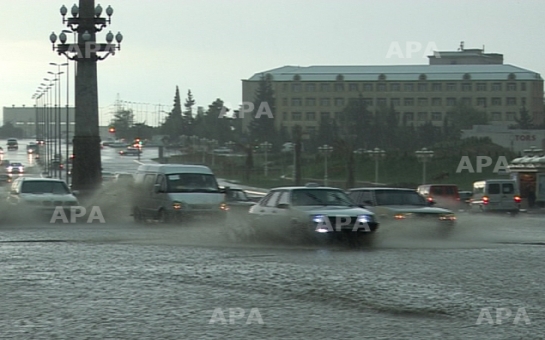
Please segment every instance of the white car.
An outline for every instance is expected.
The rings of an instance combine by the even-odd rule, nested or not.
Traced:
[[[273,236],[287,237],[293,241],[297,241],[346,238],[346,239],[367,242],[372,240],[372,235],[379,226],[372,211],[357,206],[341,189],[329,187],[303,186],[273,188],[259,203],[250,208],[249,215],[251,226],[257,235],[267,234]]]
[[[52,217],[57,207],[61,207],[66,216],[70,216],[69,212],[72,207],[80,206],[78,200],[74,195],[77,192],[72,192],[64,181],[59,179],[45,178],[41,178],[19,177],[13,181],[7,199],[8,205],[12,207],[12,211],[21,214],[18,216],[26,216],[30,214],[35,214]]]

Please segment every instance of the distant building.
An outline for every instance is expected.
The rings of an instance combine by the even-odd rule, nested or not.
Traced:
[[[13,106],[11,107],[3,107],[3,124],[10,123],[23,130],[23,138],[32,138],[36,136],[36,121],[38,117],[42,117],[45,108],[37,107],[24,107],[26,106],[18,107]],[[61,135],[66,136],[66,114],[67,110],[65,107],[60,109],[60,115]],[[70,126],[70,136],[73,136],[74,126],[74,107],[68,108]],[[52,119],[56,118],[56,112],[55,115],[51,114]]]
[[[476,125],[470,130],[462,130],[462,138],[479,137],[489,137],[492,141],[494,143],[509,149],[514,152],[521,152],[534,146],[541,149],[545,149],[545,130],[530,130],[510,129],[506,126],[482,125]]]
[[[521,108],[525,107],[531,115],[535,124],[542,124],[544,120],[543,80],[539,73],[511,65],[503,64],[503,56],[499,54],[485,54],[483,50],[472,49],[449,52],[437,52],[429,58],[430,65],[349,66],[286,66],[257,73],[248,79],[242,81],[242,101],[253,102],[261,75],[271,74],[275,96],[275,123],[277,127],[286,126],[290,131],[296,125],[301,125],[305,133],[310,134],[317,130],[320,121],[328,117],[335,118],[344,108],[350,99],[362,96],[371,112],[377,112],[379,108],[393,106],[398,114],[399,123],[403,121],[416,126],[429,122],[437,126],[442,126],[447,113],[457,102],[463,102],[487,113],[491,124],[507,126],[513,124]],[[252,118],[250,114],[244,114],[243,129],[247,130],[248,125]]]

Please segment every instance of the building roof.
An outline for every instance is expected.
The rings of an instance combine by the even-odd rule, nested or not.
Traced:
[[[421,74],[425,74],[428,81],[463,80],[464,74],[469,74],[472,80],[507,80],[510,73],[514,74],[517,80],[542,80],[541,76],[538,73],[508,64],[501,64],[497,65],[398,65],[352,66],[348,65],[344,66],[286,66],[258,73],[249,78],[248,81],[257,81],[261,78],[262,74],[270,74],[274,81],[292,81],[295,75],[299,75],[301,81],[335,81],[338,75],[342,75],[345,81],[376,81],[381,74],[385,75],[387,81],[418,81]]]

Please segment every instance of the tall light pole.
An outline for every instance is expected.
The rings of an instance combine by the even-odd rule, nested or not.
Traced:
[[[57,66],[57,71],[56,75],[59,75],[58,81],[59,79],[58,104],[59,102],[58,109],[58,118],[57,116],[58,121],[57,126],[58,150],[59,158],[62,158],[62,135],[61,124],[62,120],[61,109],[62,105],[61,102],[61,80],[60,75],[64,73],[60,71],[60,67],[66,66],[67,72],[67,103],[68,103],[68,94],[69,96],[68,87],[68,83],[69,79],[68,77],[69,63],[56,64],[58,63],[50,63],[51,66]],[[59,178],[62,178],[62,171],[63,170],[59,169]],[[68,106],[67,104],[66,109],[68,111]],[[67,151],[68,149],[68,145],[66,145]],[[64,161],[67,162],[68,158]],[[68,112],[66,113],[68,118]],[[67,124],[68,119],[66,119]],[[68,150],[67,153],[68,155]]]
[[[271,148],[272,146],[272,144],[266,141],[260,144],[259,143],[259,147],[264,153],[264,162],[265,160],[264,169],[264,176],[267,177],[268,177],[268,152]]]
[[[418,161],[422,162],[423,166],[423,171],[422,184],[426,184],[426,165],[429,160],[434,156],[434,151],[430,150],[426,148],[422,148],[422,149],[415,152],[415,153],[417,157]]]
[[[116,36],[110,31],[106,36],[106,43],[96,43],[96,33],[102,31],[111,21],[113,10],[110,5],[106,10],[107,19],[101,17],[103,9],[100,5],[95,6],[95,0],[79,0],[79,6],[73,5],[71,9],[72,17],[66,18],[68,11],[64,4],[60,9],[63,23],[73,32],[77,32],[78,38],[77,43],[66,44],[67,37],[63,31],[59,36],[60,44],[55,45],[58,36],[53,32],[50,36],[50,40],[53,45],[53,50],[69,59],[77,62],[77,72],[75,82],[75,128],[73,144],[72,188],[82,191],[90,191],[100,187],[102,166],[101,161],[99,124],[97,69],[97,61],[106,59],[110,55],[114,55],[116,50],[119,50],[123,36],[119,32]],[[112,43],[115,37],[117,45]],[[99,56],[103,51],[105,55]]]
[[[387,152],[377,147],[371,150],[367,150],[366,153],[372,157],[375,161],[375,182],[377,185],[379,178],[379,163],[380,159],[384,158]]]
[[[324,155],[324,186],[328,186],[328,158],[329,154],[333,151],[333,147],[330,146],[326,144],[318,148],[319,152]]]
[[[52,141],[53,135],[53,130],[52,126],[54,115],[53,116],[54,111],[53,102],[53,91],[52,89],[55,85],[54,81],[57,79],[53,78],[55,79],[44,78],[44,80],[50,82],[48,89],[48,102],[49,104],[47,109],[46,118],[47,125],[46,129],[47,133],[46,147],[47,151],[47,160],[48,164],[47,166],[48,176],[53,177],[53,169],[51,159],[53,156],[53,145]]]

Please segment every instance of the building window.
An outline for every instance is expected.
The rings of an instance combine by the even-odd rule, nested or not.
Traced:
[[[330,84],[326,83],[322,83],[321,85],[320,83],[320,88],[321,92],[330,92]]]
[[[427,112],[418,112],[418,117],[417,115],[418,121],[427,121],[428,117],[428,116]]]
[[[386,84],[382,83],[378,84],[377,85],[377,92],[386,92]]]
[[[442,91],[442,84],[440,83],[433,83],[432,86],[432,91],[438,92]]]
[[[399,106],[400,106],[400,99],[398,98],[391,98],[390,102],[392,106],[396,107]]]
[[[301,84],[297,83],[293,84],[292,85],[292,92],[301,92]]]
[[[387,106],[387,99],[385,98],[377,98],[377,106],[383,106],[383,107]]]
[[[349,91],[354,92],[355,92],[359,91],[359,87],[357,83],[350,83],[349,86]]]
[[[282,101],[283,106],[288,106],[288,98],[283,98]]]
[[[478,98],[477,99],[477,106],[481,106],[486,107],[487,105],[487,103],[486,98],[482,97]]]
[[[291,106],[301,106],[302,104],[302,102],[301,98],[292,98],[291,101]]]
[[[330,118],[330,112],[321,112],[320,114],[320,118],[322,121],[329,120]]]
[[[472,91],[472,84],[470,83],[463,83],[462,86],[462,91],[464,92],[468,92]]]
[[[363,103],[367,106],[372,106],[373,104],[373,99],[371,98],[363,98]]]
[[[516,104],[516,98],[514,97],[510,97],[506,98],[506,105],[509,106],[515,106]]]
[[[476,88],[477,86],[476,90],[479,91],[486,91],[487,89],[487,84],[485,83],[477,83]]]
[[[503,84],[499,83],[493,83],[492,86],[492,91],[501,91],[502,87],[501,85]]]
[[[373,84],[369,83],[365,83],[363,86],[365,92],[372,92],[373,90]]]
[[[526,83],[522,82],[524,83],[521,83],[521,91],[526,91]]]
[[[320,106],[330,106],[330,98],[321,98],[320,101]]]
[[[507,83],[506,90],[509,91],[516,91],[517,85],[516,87],[516,83]]]
[[[390,86],[390,90],[394,92],[396,92],[400,91],[400,84],[398,83],[392,83]]]
[[[446,105],[449,106],[455,106],[456,104],[456,98],[453,98],[451,97],[446,99]]]
[[[442,119],[442,113],[440,112],[432,112],[432,120],[435,121],[441,121]]]
[[[494,121],[501,121],[502,119],[501,112],[492,112],[491,115],[491,120]]]
[[[434,97],[436,98],[432,98],[432,106],[442,106],[442,98]]]
[[[309,83],[311,84],[306,84],[306,91],[309,92],[315,92],[316,90],[316,85],[313,83]]]
[[[426,98],[418,98],[418,106],[428,106],[428,99]]]
[[[516,117],[516,112],[507,112],[506,115],[506,120],[509,121],[515,121]]]
[[[342,83],[335,83],[334,88],[336,93],[337,92],[344,92],[344,84]]]
[[[335,106],[344,106],[345,104],[344,98],[335,98]]]
[[[414,119],[414,113],[412,112],[405,112],[404,115],[404,120],[407,121],[413,121]]]
[[[283,112],[283,119],[284,121],[288,121],[289,119],[288,114],[287,112]]]
[[[472,105],[472,101],[471,98],[467,97],[463,97],[465,98],[462,98],[462,103],[465,105]]]
[[[501,98],[497,97],[493,97],[495,98],[492,98],[491,103],[492,106],[501,106]]]
[[[404,91],[406,92],[410,92],[414,91],[414,84],[410,83],[406,83],[405,85],[404,83]]]
[[[414,98],[404,98],[404,106],[414,106]]]
[[[428,84],[426,83],[419,83],[418,86],[418,91],[421,92],[426,92],[428,89]]]
[[[315,106],[316,104],[316,99],[314,98],[306,98],[306,106]]]
[[[300,112],[293,112],[292,115],[292,121],[301,121],[302,119],[302,113]]]
[[[455,83],[447,83],[446,86],[446,90],[451,92],[456,91],[457,91],[457,84]]]
[[[309,121],[314,121],[316,120],[316,116],[315,112],[306,112],[306,120]]]

